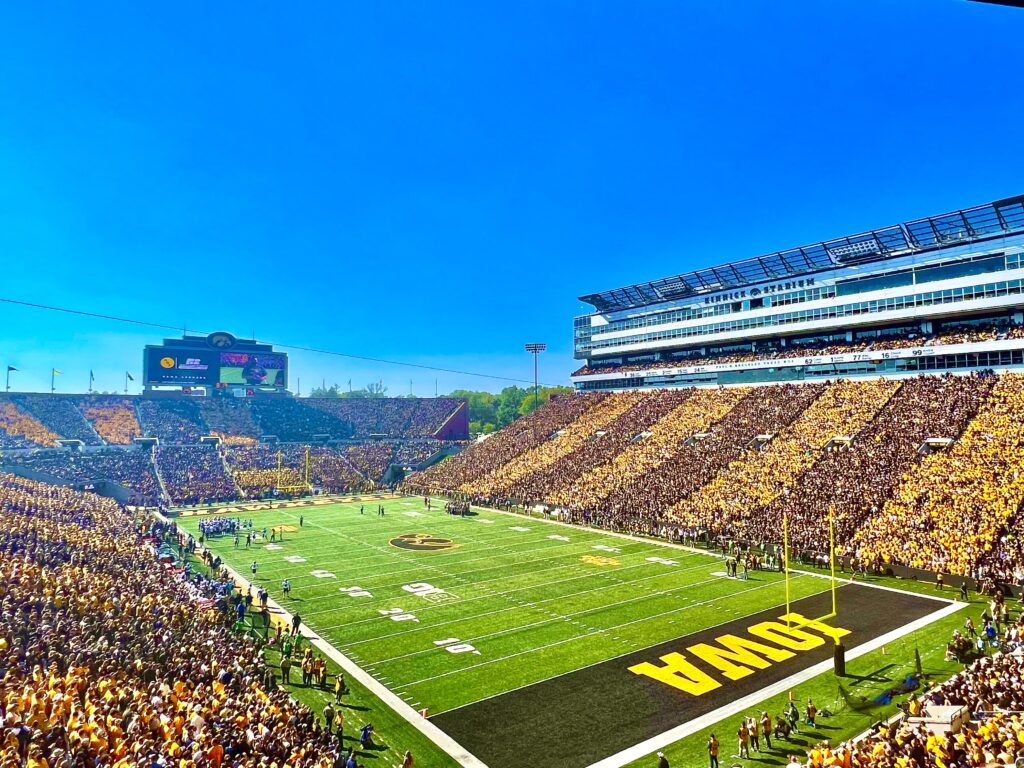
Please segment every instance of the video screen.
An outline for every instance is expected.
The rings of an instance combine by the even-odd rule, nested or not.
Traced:
[[[219,360],[217,353],[198,350],[173,350],[165,348],[150,348],[148,352],[148,363],[147,367],[148,383],[161,385],[184,385],[211,384],[216,382]]]
[[[220,384],[281,387],[286,387],[286,356],[281,354],[265,353],[224,352],[220,354]]]

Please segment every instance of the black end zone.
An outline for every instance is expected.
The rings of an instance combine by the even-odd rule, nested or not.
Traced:
[[[732,681],[686,651],[701,642],[716,646],[716,638],[729,634],[770,645],[760,637],[751,636],[746,629],[762,622],[778,620],[786,611],[778,607],[730,622],[432,717],[432,721],[491,768],[514,768],[523,764],[524,756],[540,751],[547,768],[582,768],[775,683],[813,665],[832,658],[834,642],[829,639],[819,646]],[[851,631],[842,640],[848,650],[940,609],[945,603],[904,593],[885,591],[855,584],[841,587],[841,617],[827,622]],[[646,662],[663,667],[660,657],[677,652],[712,674],[721,687],[696,696],[649,677],[633,673],[628,668]],[[790,609],[812,620],[831,611],[831,594],[825,593],[794,602]]]

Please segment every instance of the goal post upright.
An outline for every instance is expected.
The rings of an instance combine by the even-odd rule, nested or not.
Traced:
[[[791,615],[790,584],[789,546],[788,525],[788,511],[783,511],[783,555],[784,571],[785,593],[786,615],[787,625],[791,624],[790,613]]]
[[[835,519],[834,506],[830,505],[829,510],[830,554],[830,573],[831,577],[830,582],[831,589],[832,607],[831,616],[837,616],[837,597],[836,582],[835,559]]]

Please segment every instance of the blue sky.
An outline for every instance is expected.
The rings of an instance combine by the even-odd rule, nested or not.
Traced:
[[[584,311],[579,295],[1024,192],[1024,108],[1019,71],[1024,11],[954,0],[767,0],[589,3],[544,1],[516,3],[459,2],[174,4],[5,3],[0,10],[0,296],[366,355],[530,379],[533,367],[523,342],[546,341],[541,380],[562,384],[572,370],[571,317]],[[64,370],[59,389],[80,392],[93,368],[99,389],[122,387],[125,368],[141,374],[141,349],[164,333],[0,304],[0,364],[15,364],[14,389],[47,390],[51,366]],[[499,389],[503,382],[297,353],[292,356],[292,383],[385,381],[391,392],[427,395],[457,387]]]

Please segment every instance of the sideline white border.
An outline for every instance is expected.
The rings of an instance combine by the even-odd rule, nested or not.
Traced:
[[[479,506],[475,508],[499,514],[532,521],[611,536],[636,542],[650,544],[725,560],[729,556],[709,550],[700,549],[656,538],[639,536],[608,530],[593,526],[569,523],[554,519],[530,516],[483,506]],[[875,589],[903,594],[948,604],[967,605],[938,595],[930,595],[869,582],[843,579],[847,582]],[[830,580],[830,574],[790,567],[789,572]],[[446,501],[442,497],[431,497],[435,500]]]
[[[587,768],[620,768],[729,717],[749,709],[761,702],[832,669],[832,662],[826,660],[699,717],[689,721],[592,764]],[[848,660],[856,659],[891,642],[965,608],[968,604],[935,595],[929,595],[868,582],[843,580],[850,583],[875,589],[909,595],[946,604],[943,608],[858,646],[845,654]],[[540,517],[536,517],[480,506],[479,509],[504,515],[580,530],[584,530],[616,537],[719,558],[726,558],[722,554],[653,538],[648,538]],[[790,568],[790,572],[830,580],[830,574]]]
[[[300,632],[323,653],[342,668],[345,673],[356,680],[464,768],[488,768],[487,766],[438,727],[425,718],[376,679],[303,623],[300,627]],[[253,586],[246,578],[225,563],[221,562],[233,579],[244,588]],[[292,615],[272,598],[268,598],[268,607],[291,623]],[[175,522],[154,511],[155,515],[164,522]]]
[[[464,768],[489,768],[484,763],[345,655],[304,624],[299,630],[318,649]],[[717,722],[744,710],[791,687],[815,677],[831,668],[831,661],[823,661],[749,695],[603,759],[587,768],[619,768]],[[968,604],[937,596],[927,595],[863,581],[853,581],[858,585],[928,599],[946,604],[943,608],[855,648],[846,655],[852,660],[959,610]],[[575,524],[541,517],[534,517],[483,506],[476,506],[481,510],[515,518],[618,538],[721,559],[726,555],[658,539],[632,535],[586,525]],[[268,598],[268,606],[290,623],[292,615],[273,599]],[[252,583],[225,562],[224,566],[235,581],[248,587]],[[791,568],[789,572],[829,580],[828,574]],[[166,522],[174,522],[154,510],[153,515]],[[394,498],[418,498],[422,497],[396,494]],[[447,501],[442,497],[431,495],[434,501]]]
[[[706,714],[694,719],[592,764],[587,768],[620,768],[657,750],[662,749],[726,718],[749,710],[761,701],[781,693],[832,669],[832,660],[826,660]],[[855,659],[903,636],[926,626],[966,607],[965,603],[953,602],[941,609],[873,639],[853,649],[845,655],[848,660]]]

